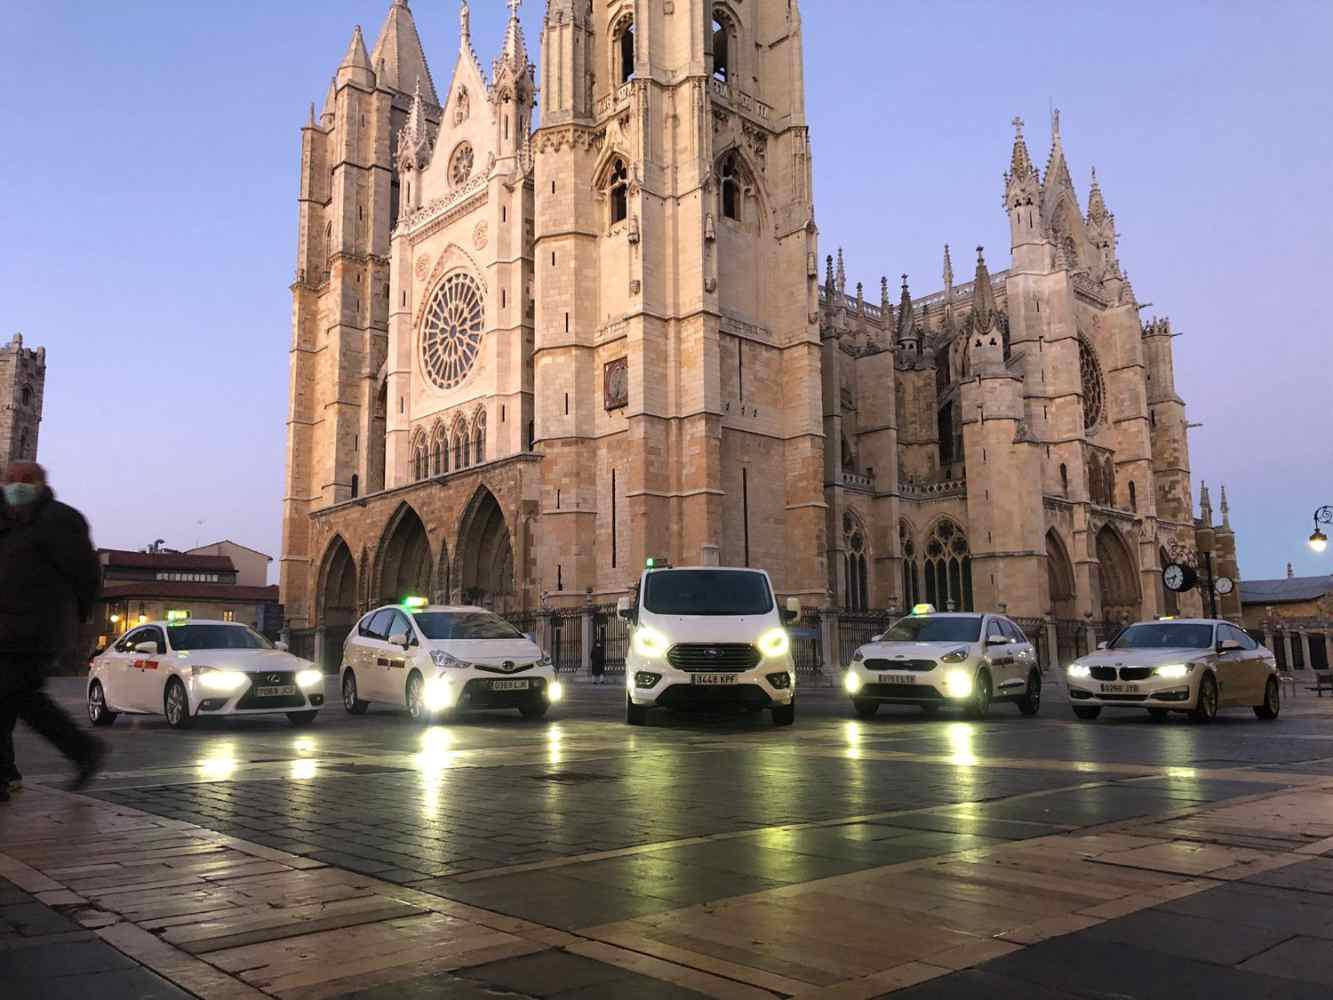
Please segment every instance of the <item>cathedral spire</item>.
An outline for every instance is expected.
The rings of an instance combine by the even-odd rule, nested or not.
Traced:
[[[1016,116],[1011,123],[1015,129],[1015,137],[1011,153],[1011,162],[1008,177],[1017,180],[1024,180],[1034,174],[1035,170],[1023,135],[1024,121],[1021,117]]]
[[[946,294],[946,302],[952,299],[953,278],[954,278],[949,246],[947,242],[944,246],[943,273],[944,286]]]
[[[1225,485],[1222,484],[1220,494],[1220,509],[1222,516],[1222,528],[1229,530],[1231,527],[1229,517],[1229,507]]]
[[[354,29],[353,35],[348,48],[338,69],[336,80],[337,85],[341,86],[349,82],[355,82],[371,89],[374,85],[374,73],[366,48],[361,26],[357,25]]]
[[[840,246],[837,251],[837,269],[836,273],[837,289],[839,293],[845,293],[846,285],[846,275],[844,261],[843,249]]]
[[[1091,170],[1091,183],[1087,216],[1089,222],[1101,221],[1111,216],[1107,208],[1099,184],[1095,165]]]
[[[991,280],[984,257],[984,247],[978,245],[977,250],[978,257],[973,289],[972,320],[974,329],[979,333],[985,333],[993,327],[995,320],[995,304]]]
[[[1044,215],[1049,225],[1054,218],[1055,205],[1066,193],[1076,208],[1078,203],[1062,143],[1060,110],[1053,108],[1051,122],[1051,147],[1044,175],[1043,199]]]
[[[887,276],[882,276],[881,281],[881,316],[884,329],[891,336],[894,329],[893,320],[893,306],[890,298],[889,283]]]
[[[372,52],[371,57],[380,75],[379,84],[403,94],[411,93],[416,84],[420,80],[423,98],[432,105],[439,105],[439,101],[416,25],[407,0],[393,0]]]
[[[1211,527],[1213,514],[1211,500],[1208,488],[1205,482],[1201,482],[1200,491],[1200,507],[1201,521],[1205,527]]]
[[[398,162],[400,170],[424,169],[429,163],[433,145],[433,136],[430,124],[426,117],[423,93],[423,82],[418,78],[411,107],[406,124],[400,133],[398,141]]]
[[[1100,259],[1100,276],[1103,280],[1121,278],[1121,272],[1116,250],[1118,239],[1114,214],[1108,210],[1099,184],[1095,167],[1092,170],[1092,176],[1086,224],[1088,235]]]
[[[901,296],[898,317],[898,329],[897,338],[900,343],[913,349],[917,347],[918,337],[915,313],[908,285],[908,275],[903,273]]]
[[[827,295],[831,305],[834,293],[836,289],[835,278],[834,261],[833,254],[828,254],[826,260],[826,277],[825,286]]]
[[[493,77],[499,77],[501,68],[506,66],[512,68],[516,74],[521,73],[528,67],[529,60],[518,12],[523,0],[506,0],[510,13],[506,27],[504,41],[500,55],[496,61]]]

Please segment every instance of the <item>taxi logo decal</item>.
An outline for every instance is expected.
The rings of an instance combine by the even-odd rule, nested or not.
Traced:
[[[131,666],[135,669],[150,670],[158,670],[158,661],[154,660],[141,660],[134,660]]]

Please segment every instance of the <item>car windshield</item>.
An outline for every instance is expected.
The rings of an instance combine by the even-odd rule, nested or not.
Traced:
[[[498,616],[488,612],[453,612],[431,611],[416,613],[413,618],[424,637],[431,640],[474,639],[511,639],[524,637],[516,628]]]
[[[980,616],[974,617],[913,616],[901,619],[893,625],[885,635],[883,641],[892,642],[975,642],[979,639],[982,620]]]
[[[1121,632],[1108,647],[1112,649],[1186,648],[1195,649],[1210,648],[1213,643],[1213,626],[1205,624],[1150,623],[1132,625]]]
[[[244,625],[207,624],[168,625],[168,634],[171,646],[175,650],[246,649],[272,649],[272,644],[261,635]]]
[[[691,616],[744,616],[768,614],[774,608],[774,600],[766,577],[763,573],[719,570],[672,570],[649,573],[644,588],[643,605],[646,610],[657,614]]]

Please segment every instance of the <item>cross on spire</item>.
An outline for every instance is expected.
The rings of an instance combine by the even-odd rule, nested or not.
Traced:
[[[1015,116],[1011,121],[1011,123],[1014,127],[1018,136],[1021,137],[1023,129],[1025,125],[1024,119],[1020,116]]]
[[[511,12],[511,17],[516,18],[518,15],[518,11],[523,0],[507,0],[507,4]]]

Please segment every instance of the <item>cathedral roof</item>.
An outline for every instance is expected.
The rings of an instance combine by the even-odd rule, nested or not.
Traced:
[[[412,94],[420,79],[423,99],[432,104],[440,103],[415,23],[407,0],[394,0],[370,57],[380,72],[379,84],[406,94]]]

